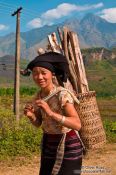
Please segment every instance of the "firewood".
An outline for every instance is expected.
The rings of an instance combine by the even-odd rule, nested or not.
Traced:
[[[57,39],[55,32],[50,35],[48,35],[48,40],[50,44],[52,51],[60,53],[62,53],[62,50],[59,45]]]
[[[77,35],[77,34],[73,32],[69,32],[71,45],[73,52],[73,54],[75,59],[76,67],[77,65],[78,74],[79,88],[81,93],[84,93],[89,91],[88,82],[87,82],[85,70],[82,58],[81,52],[79,46]]]
[[[64,48],[63,39],[63,34],[61,28],[57,28],[57,29],[59,36],[59,37],[61,44],[62,52],[64,50],[63,46]]]
[[[63,38],[64,48],[63,46],[64,50],[64,53],[66,57],[69,64],[70,76],[70,80],[72,80],[72,84],[75,91],[78,92],[77,81],[76,80],[76,76],[74,72],[74,68],[72,63],[69,58],[68,50],[67,35],[68,31],[67,27],[64,27],[63,30]]]

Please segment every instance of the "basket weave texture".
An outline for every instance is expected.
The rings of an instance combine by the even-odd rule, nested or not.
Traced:
[[[100,114],[97,103],[96,99],[96,95],[95,91],[90,91],[86,93],[79,93],[77,96],[80,102],[80,105],[77,107],[76,107],[79,114],[80,120],[81,120],[81,124],[82,126],[80,131],[80,135],[87,150],[88,149],[96,149],[102,147],[103,145],[106,141],[106,137],[102,122]]]

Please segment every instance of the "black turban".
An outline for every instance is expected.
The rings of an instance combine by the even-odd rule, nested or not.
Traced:
[[[62,82],[66,82],[69,74],[69,66],[67,60],[65,56],[59,53],[53,52],[49,52],[42,54],[38,56],[28,64],[26,70],[30,70],[32,71],[34,67],[42,67],[47,69],[51,71],[52,73],[53,71],[58,79],[59,77]]]

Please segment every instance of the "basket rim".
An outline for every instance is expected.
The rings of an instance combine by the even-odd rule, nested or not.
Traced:
[[[89,97],[96,96],[96,92],[94,91],[89,91],[84,93],[79,93],[75,96],[80,97]]]

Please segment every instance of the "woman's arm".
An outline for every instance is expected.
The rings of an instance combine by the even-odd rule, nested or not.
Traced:
[[[42,123],[42,119],[41,115],[39,111],[35,111],[34,115],[33,113],[33,118],[29,118],[31,123],[35,126],[38,127],[40,127]]]
[[[81,123],[77,112],[73,104],[68,102],[67,101],[63,107],[65,116],[65,120],[62,124],[67,127],[72,128],[70,129],[80,130],[81,126]],[[51,110],[49,106],[45,101],[41,100],[37,100],[36,102],[38,106],[44,110],[48,116],[60,123],[61,123],[62,119],[63,116],[60,114],[56,113]]]
[[[81,128],[81,122],[79,118],[78,114],[73,104],[69,103],[66,103],[64,107],[65,120],[62,125],[75,130],[80,130]],[[51,114],[49,116],[54,119],[60,123],[62,120],[63,115],[62,117],[62,115],[54,112],[51,112]]]

